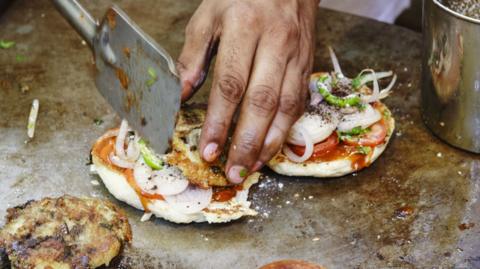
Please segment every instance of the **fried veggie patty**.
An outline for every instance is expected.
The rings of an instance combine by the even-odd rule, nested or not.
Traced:
[[[0,230],[0,252],[6,253],[11,264],[11,268],[48,268],[52,269],[61,268],[96,268],[107,264],[120,253],[124,245],[132,240],[131,229],[127,218],[116,206],[107,201],[90,198],[78,198],[70,196],[65,196],[57,198],[46,198],[39,201],[30,201],[23,205],[8,209],[5,226]]]

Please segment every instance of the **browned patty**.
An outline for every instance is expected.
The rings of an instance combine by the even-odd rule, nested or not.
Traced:
[[[183,107],[179,114],[175,131],[172,142],[172,152],[167,155],[167,162],[171,165],[177,166],[189,180],[191,183],[203,188],[208,188],[211,186],[226,186],[230,185],[224,172],[225,161],[218,161],[214,163],[208,163],[204,161],[200,157],[198,146],[198,141],[189,141],[192,133],[195,132],[199,133],[204,122],[206,113],[205,108],[196,106],[191,106],[187,107]],[[197,158],[193,161],[188,157],[194,154]]]
[[[70,196],[65,196],[58,198],[45,198],[39,201],[30,201],[23,205],[7,209],[6,224],[0,231],[0,251],[7,254],[12,268],[49,268],[53,269],[60,268],[96,268],[103,265],[107,265],[113,258],[119,254],[125,244],[130,242],[132,238],[130,226],[126,217],[116,206],[107,201],[91,198],[78,198]]]

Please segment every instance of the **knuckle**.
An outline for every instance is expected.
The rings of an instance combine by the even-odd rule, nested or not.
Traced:
[[[252,108],[253,112],[262,116],[266,116],[270,114],[275,111],[278,105],[278,96],[275,91],[271,86],[265,85],[261,85],[254,88],[252,93],[247,100],[247,104]]]
[[[231,103],[236,104],[240,103],[245,87],[245,82],[237,76],[231,75],[226,75],[219,79],[218,83],[218,87],[220,95],[227,101]]]
[[[260,145],[259,140],[255,132],[247,131],[248,132],[243,132],[239,137],[239,143],[237,144],[237,148],[242,152],[256,154],[258,154],[260,150]]]
[[[219,119],[215,117],[215,118],[207,120],[207,121],[203,130],[205,130],[205,134],[209,136],[219,136],[222,132],[222,131],[227,129],[227,123],[225,120]]]
[[[280,101],[279,110],[282,113],[287,115],[291,117],[296,117],[298,114],[299,108],[301,105],[301,101],[303,97],[304,94],[300,91],[298,95],[290,94],[286,94],[282,96]]]
[[[230,19],[241,21],[243,25],[248,26],[252,26],[257,25],[259,18],[258,13],[258,9],[254,7],[251,3],[243,1],[239,1],[234,5],[232,5],[228,11],[227,10],[226,14],[229,18]]]
[[[272,33],[275,37],[277,41],[277,42],[280,46],[285,47],[291,46],[300,39],[300,32],[299,28],[297,24],[289,20],[283,19],[280,20],[274,25],[272,29]]]

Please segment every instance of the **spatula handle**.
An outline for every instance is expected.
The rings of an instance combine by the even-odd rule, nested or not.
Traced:
[[[85,40],[89,45],[91,47],[93,47],[93,41],[95,37],[97,29],[98,24],[96,20],[85,10],[77,0],[52,0],[57,9],[77,31]]]

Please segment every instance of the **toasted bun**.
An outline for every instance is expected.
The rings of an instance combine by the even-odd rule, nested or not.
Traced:
[[[303,163],[296,163],[291,161],[280,151],[267,165],[277,173],[289,176],[306,176],[322,178],[326,178],[343,176],[357,171],[363,169],[363,167],[356,168],[350,157],[339,157],[338,159],[330,161],[307,161]],[[387,124],[387,135],[384,143],[374,147],[372,153],[367,156],[365,162],[367,166],[374,162],[385,150],[389,142],[395,127],[395,122],[389,109],[381,102],[379,106],[384,112],[384,119]]]
[[[222,223],[238,219],[244,216],[252,216],[257,214],[256,210],[250,209],[250,202],[247,201],[249,189],[252,185],[258,182],[259,174],[255,173],[249,176],[242,184],[242,190],[236,192],[236,196],[225,202],[212,201],[207,208],[197,213],[191,214],[185,214],[174,209],[166,202],[162,200],[149,200],[144,208],[145,203],[142,204],[140,197],[130,185],[122,169],[117,168],[100,157],[101,148],[109,138],[108,133],[98,139],[92,150],[92,160],[99,175],[107,189],[115,198],[141,210],[149,211],[156,216],[177,223],[205,222],[212,223]],[[201,109],[188,109],[181,112],[177,125],[172,144],[172,152],[167,155],[167,160],[170,164],[178,167],[192,184],[205,188],[221,186],[226,186],[228,182],[222,170],[218,168],[214,169],[200,158],[197,149],[197,140],[191,137],[196,137],[203,122],[205,111]]]

